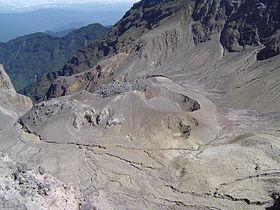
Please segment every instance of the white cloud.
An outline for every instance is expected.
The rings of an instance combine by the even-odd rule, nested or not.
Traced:
[[[137,0],[0,0],[0,5],[1,11],[14,12],[30,11],[35,10],[41,8],[51,8],[69,6],[78,4],[95,3],[112,3],[129,2],[133,3],[139,1]]]

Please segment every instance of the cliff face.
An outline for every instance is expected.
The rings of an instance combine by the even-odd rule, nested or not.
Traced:
[[[280,27],[279,12],[280,5],[278,1],[262,1],[258,0],[250,1],[238,0],[240,1],[218,0],[205,1],[201,0],[196,2],[196,6],[192,17],[197,23],[193,25],[194,39],[196,43],[208,40],[213,33],[221,32],[221,38],[220,40],[224,47],[231,52],[242,50],[244,46],[249,45],[249,46],[266,45],[271,41],[272,37],[279,35],[277,31]]]
[[[28,97],[18,94],[17,94],[11,81],[8,75],[4,70],[3,66],[1,64],[0,67],[0,84],[1,100],[3,101],[7,101],[12,105],[21,105],[26,106],[26,109],[30,109],[32,107],[32,103],[30,99]]]
[[[17,94],[9,77],[5,71],[2,65],[0,65],[0,115],[1,119],[0,126],[0,134],[2,134],[2,131],[13,126],[13,125],[18,118],[30,109],[32,108],[32,103],[31,99],[25,96],[18,94]]]
[[[2,65],[0,65],[0,90],[3,91],[7,90],[7,91],[11,90],[9,91],[15,92],[14,88],[10,79],[6,72],[5,73],[4,69]]]
[[[280,54],[280,36],[278,35],[271,37],[268,41],[264,49],[261,50],[258,54],[258,60],[264,60],[275,56],[279,54]],[[273,40],[269,41],[271,39]]]
[[[280,2],[275,0],[276,1],[262,1],[256,0],[254,1],[245,1],[239,8],[235,13],[230,16],[223,30],[221,38],[221,43],[230,51],[235,51],[242,50],[242,46],[243,47],[247,45],[251,46],[262,45],[262,44],[266,46],[272,38],[274,36],[279,36],[279,32],[276,31],[280,28],[280,20],[279,16]]]

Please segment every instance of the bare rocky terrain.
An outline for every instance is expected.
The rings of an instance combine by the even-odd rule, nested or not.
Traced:
[[[43,101],[32,107],[25,96],[23,102],[16,105],[10,101],[0,104],[0,113],[6,123],[1,123],[0,141],[1,145],[0,172],[4,178],[0,180],[3,208],[12,201],[14,205],[30,209],[214,209],[279,209],[280,181],[280,114],[279,53],[277,46],[277,35],[279,27],[279,1],[233,1],[229,0],[191,1],[170,0],[166,1],[149,1],[143,0],[135,5],[115,27],[105,40],[100,40],[77,52],[75,59],[61,71],[51,73],[52,81]],[[265,23],[269,25],[267,32],[260,26]],[[67,74],[68,67],[76,73]],[[12,190],[14,198],[7,189],[7,185]],[[7,85],[2,86],[3,91]]]

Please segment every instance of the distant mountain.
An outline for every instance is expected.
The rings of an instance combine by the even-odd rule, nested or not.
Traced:
[[[69,29],[61,31],[54,32],[52,31],[48,31],[48,30],[43,33],[45,33],[49,35],[56,36],[56,37],[60,37],[60,38],[65,36],[76,29],[72,28],[70,29]]]
[[[94,4],[84,5],[76,5],[75,7],[65,8],[52,8],[40,9],[35,11],[31,11],[22,13],[5,13],[0,8],[0,41],[6,42],[13,38],[25,35],[36,32],[54,31],[58,31],[65,30],[71,28],[77,28],[93,23],[99,23],[103,25],[112,25],[124,15],[125,11],[131,7],[131,3],[121,3],[117,6],[114,4],[104,4],[100,3],[98,4]],[[73,22],[76,25],[71,26]]]
[[[65,37],[61,38],[42,33],[36,33],[17,38],[5,43],[0,43],[0,61],[4,66],[7,72],[10,76],[17,90],[24,88],[31,83],[36,82],[39,77],[53,69],[61,67],[78,49],[85,46],[92,41],[105,36],[108,29],[100,24],[92,24],[73,31],[69,33]]]

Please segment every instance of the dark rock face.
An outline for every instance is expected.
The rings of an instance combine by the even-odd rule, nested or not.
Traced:
[[[260,60],[264,60],[277,55],[280,54],[280,34],[279,36],[275,38],[270,42],[268,43],[264,49],[259,52],[257,57],[259,61]]]
[[[196,3],[194,11],[192,17],[194,21],[196,21],[194,25],[192,26],[194,37],[194,42],[197,44],[206,41],[210,39],[212,34],[219,32],[222,30],[225,23],[228,17],[233,14],[236,10],[238,6],[238,4],[232,4],[230,0],[212,0],[208,1],[201,0],[197,1],[196,2]]]
[[[269,1],[253,0],[255,1],[246,1],[242,3],[238,10],[231,15],[228,20],[222,32],[221,37],[221,43],[230,51],[237,51],[241,50],[243,46],[249,45],[253,46],[262,44],[266,45],[269,39],[280,26],[280,17],[279,13],[280,9],[280,2],[275,0]]]
[[[271,196],[274,200],[275,201],[273,205],[270,207],[266,208],[266,210],[279,210],[280,208],[280,200],[279,193],[273,193]]]
[[[263,44],[267,44],[274,32],[280,28],[280,17],[279,13],[280,9],[280,5],[279,1],[254,0],[250,1],[241,0],[237,1],[229,0],[213,0],[207,1],[201,0],[196,2],[196,5],[192,17],[196,21],[193,26],[194,40],[196,44],[209,40],[213,34],[221,32],[221,42],[224,47],[231,52],[240,51],[246,45],[255,46]],[[268,56],[276,55],[277,51],[269,46],[265,53]],[[274,43],[271,45],[275,45],[275,41]],[[267,52],[268,51],[274,51],[272,52]]]

